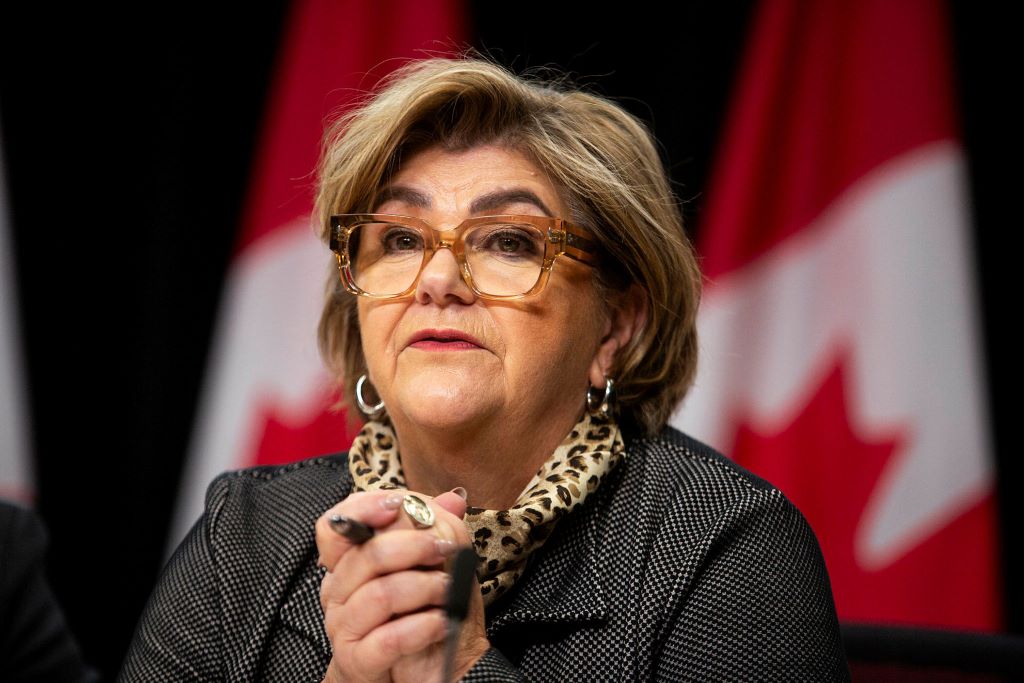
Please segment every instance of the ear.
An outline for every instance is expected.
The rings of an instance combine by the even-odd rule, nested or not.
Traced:
[[[609,305],[609,315],[605,328],[605,334],[598,348],[590,368],[589,375],[590,385],[601,390],[606,384],[605,380],[615,366],[616,357],[620,349],[624,348],[643,328],[647,320],[648,300],[646,293],[639,285],[633,283],[628,290],[617,295]]]

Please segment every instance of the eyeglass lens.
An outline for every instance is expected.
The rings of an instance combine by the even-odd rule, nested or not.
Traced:
[[[461,234],[462,250],[472,280],[477,289],[485,294],[500,296],[512,296],[522,294],[533,288],[542,273],[546,239],[544,233],[533,225],[512,223],[489,223],[474,226]],[[369,294],[383,296],[399,294],[412,286],[425,262],[424,255],[431,247],[435,236],[416,227],[390,223],[377,222],[358,224],[349,235],[348,247],[352,274],[356,285]]]

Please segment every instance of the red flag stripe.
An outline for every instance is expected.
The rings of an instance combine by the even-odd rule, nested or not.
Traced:
[[[461,46],[465,30],[464,11],[461,0],[392,0],[384,3],[361,0],[305,0],[293,4],[271,93],[243,225],[238,250],[310,211],[314,185],[314,171],[325,121],[342,107],[373,86],[378,79],[406,59],[425,56],[428,51],[450,51]]]

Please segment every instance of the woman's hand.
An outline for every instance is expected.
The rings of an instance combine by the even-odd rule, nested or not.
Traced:
[[[376,491],[353,494],[321,516],[315,529],[321,564],[329,570],[320,589],[327,633],[334,652],[324,681],[441,681],[447,621],[443,609],[449,579],[444,570],[445,561],[461,546],[471,545],[463,519],[465,500],[455,493],[445,493],[435,499],[419,494],[433,509],[436,523],[428,529],[415,529],[408,517],[398,511],[406,491]],[[489,647],[485,634],[482,601],[477,587],[473,588],[470,612],[463,626],[454,666],[455,675],[462,676]],[[377,530],[375,537],[357,546],[331,529],[327,520],[333,513],[361,521]]]

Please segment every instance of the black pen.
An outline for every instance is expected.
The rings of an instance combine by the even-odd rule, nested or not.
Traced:
[[[328,522],[332,529],[352,543],[357,545],[365,542],[374,536],[375,532],[373,528],[357,520],[335,514],[329,517]]]

